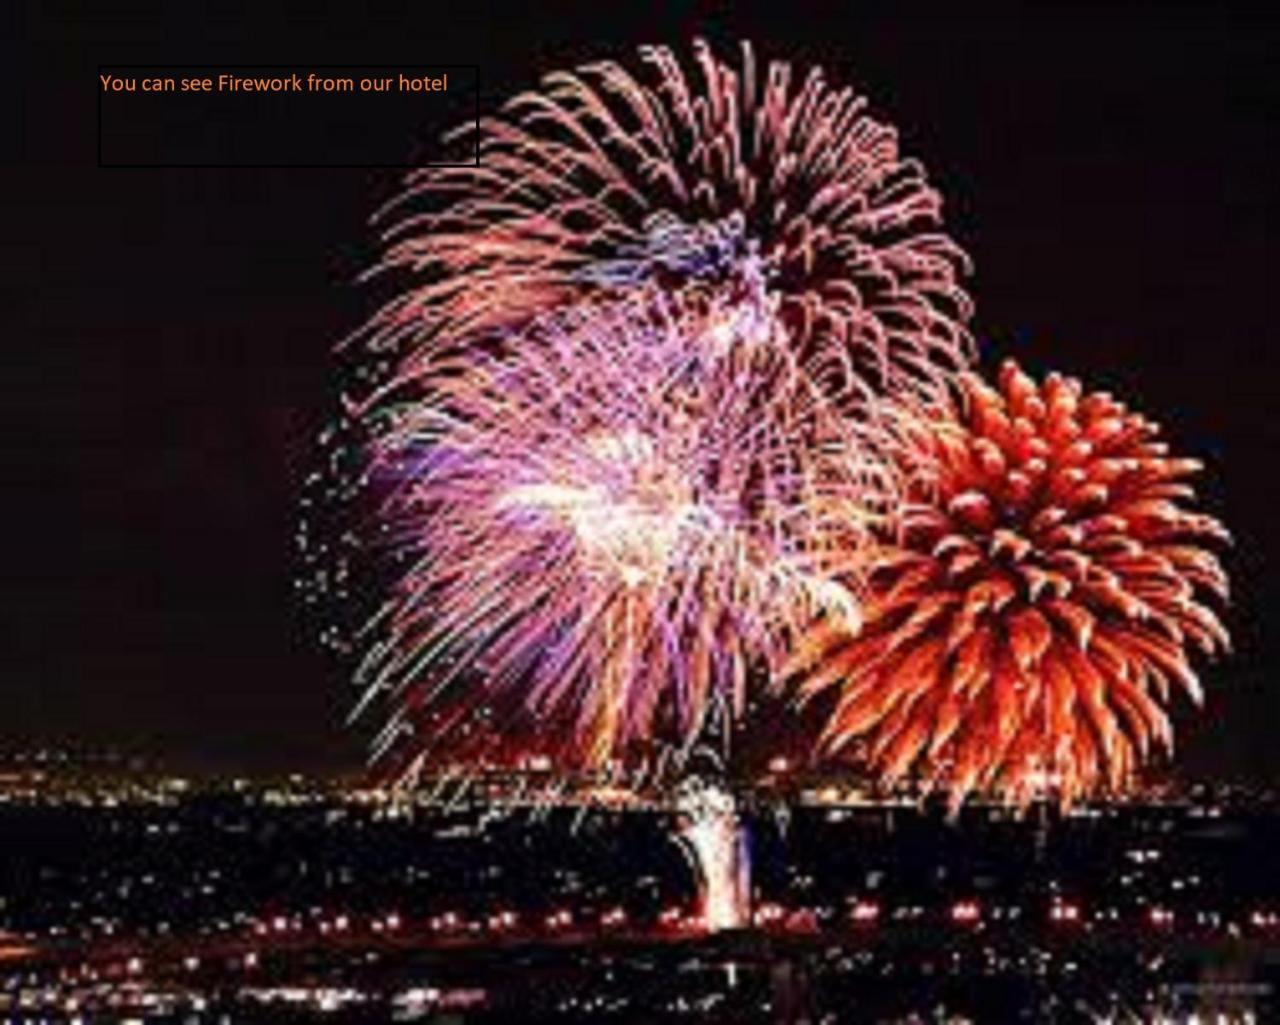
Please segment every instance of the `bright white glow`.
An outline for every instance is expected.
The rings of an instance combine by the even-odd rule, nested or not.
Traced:
[[[749,854],[732,795],[718,787],[700,786],[681,797],[680,808],[687,818],[681,837],[694,865],[701,887],[699,914],[708,931],[742,928],[749,923]]]
[[[629,588],[660,579],[678,557],[682,535],[705,536],[723,528],[714,512],[692,501],[690,486],[656,453],[653,438],[632,429],[615,433],[595,435],[587,439],[585,448],[600,465],[598,477],[585,481],[552,481],[519,485],[508,490],[500,502],[501,507],[540,507],[559,515],[571,527],[586,557],[617,574]]]

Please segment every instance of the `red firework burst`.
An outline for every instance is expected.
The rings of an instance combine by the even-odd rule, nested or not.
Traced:
[[[958,282],[967,271],[967,257],[941,230],[941,202],[918,161],[901,156],[895,130],[867,116],[865,98],[829,85],[818,67],[794,79],[789,64],[774,61],[760,77],[751,46],[744,44],[740,69],[719,61],[700,40],[694,47],[697,73],[689,77],[666,46],[641,49],[648,74],[638,77],[611,61],[546,75],[541,90],[515,96],[499,114],[479,120],[479,165],[424,169],[414,174],[393,209],[411,211],[390,229],[382,267],[408,270],[416,283],[383,310],[372,325],[372,346],[430,353],[491,330],[513,327],[544,311],[651,289],[665,293],[730,294],[755,275],[766,278],[794,344],[812,352],[831,387],[856,392],[939,386],[970,360],[969,298]]]
[[[1203,694],[1187,653],[1192,645],[1211,655],[1228,647],[1228,635],[1206,599],[1227,600],[1228,579],[1209,545],[1229,538],[1217,520],[1188,510],[1198,461],[1171,457],[1153,424],[1104,393],[1083,394],[1079,382],[1052,374],[1039,386],[1010,361],[1001,370],[997,390],[965,374],[961,407],[953,422],[921,431],[912,496],[900,536],[878,561],[860,635],[818,626],[797,654],[792,669],[804,672],[803,695],[834,691],[835,703],[823,738],[831,751],[857,740],[866,760],[891,780],[910,773],[950,793],[954,806],[975,788],[1021,803],[1050,790],[1065,803],[1094,790],[1121,790],[1154,746],[1171,749],[1172,729],[1166,709],[1174,683],[1199,704]]]

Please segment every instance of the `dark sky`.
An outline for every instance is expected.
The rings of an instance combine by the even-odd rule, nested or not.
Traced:
[[[867,92],[946,195],[949,228],[976,260],[977,323],[989,367],[1011,354],[1036,371],[1061,367],[1123,395],[1161,422],[1178,447],[1207,459],[1207,504],[1235,529],[1234,659],[1205,673],[1211,695],[1205,715],[1185,723],[1180,761],[1195,773],[1277,779],[1277,577],[1277,348],[1277,37],[1262,15],[1121,5],[1086,13],[1037,5],[1037,13],[959,4],[954,14],[893,16],[893,5],[738,4],[723,18],[711,7],[551,3],[515,21],[508,5],[475,0],[453,4],[371,4],[365,18],[330,16],[327,4],[181,6],[10,5],[0,15],[8,149],[0,238],[5,260],[6,429],[0,444],[9,510],[3,589],[3,699],[0,738],[112,741],[194,767],[340,768],[359,759],[357,742],[339,727],[349,693],[308,640],[290,594],[296,497],[311,438],[326,418],[332,385],[331,346],[369,311],[369,296],[352,282],[373,253],[367,215],[397,187],[395,170],[99,169],[96,148],[98,63],[476,62],[487,107],[557,66],[702,33],[727,46],[749,35],[765,55],[817,61]]]

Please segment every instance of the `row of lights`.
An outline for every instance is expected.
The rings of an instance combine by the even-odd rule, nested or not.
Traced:
[[[438,933],[479,932],[485,928],[494,933],[509,932],[519,927],[520,916],[510,909],[491,913],[484,921],[465,921],[454,911],[433,916],[427,922],[430,931]],[[986,917],[980,902],[971,899],[954,902],[947,911],[950,921],[958,925],[975,925]],[[1047,911],[1048,922],[1064,926],[1079,923],[1085,918],[1081,905],[1069,901],[1055,900]],[[782,905],[768,902],[753,913],[753,922],[760,927],[778,926],[794,917]],[[697,928],[702,921],[701,917],[672,906],[658,916],[659,926],[667,928]],[[849,919],[856,924],[874,924],[882,918],[882,907],[873,901],[857,900],[849,908]],[[258,922],[253,929],[257,935],[300,930],[300,923],[282,916],[276,916],[268,922]],[[574,913],[568,909],[558,909],[547,914],[543,923],[549,932],[564,932],[574,925]],[[1146,924],[1156,928],[1171,928],[1175,920],[1175,911],[1161,906],[1153,906],[1146,910]],[[1255,929],[1280,929],[1280,912],[1256,910],[1249,915],[1248,922]],[[394,933],[402,928],[403,922],[398,913],[371,920],[370,927],[374,933]],[[615,907],[600,914],[599,925],[608,928],[622,928],[628,923],[628,915],[622,907]],[[320,920],[319,929],[322,934],[348,932],[353,926],[348,915],[339,915],[331,920]],[[914,907],[905,910],[908,917],[923,917],[924,908]],[[1002,910],[997,908],[989,917],[1000,918]],[[1112,910],[1109,917],[1115,921],[1118,915]],[[1099,912],[1098,917],[1107,917],[1107,912]],[[900,909],[896,917],[901,917],[904,909]]]
[[[704,917],[670,906],[658,916],[659,925],[667,930],[698,931],[705,925]],[[427,923],[433,932],[449,934],[461,931],[480,932],[481,923],[464,920],[454,911],[432,917]],[[961,900],[949,906],[949,919],[958,926],[975,926],[985,917],[980,903],[975,900]],[[756,925],[763,928],[782,927],[795,920],[780,904],[768,903],[757,909],[752,917]],[[850,906],[849,919],[856,924],[869,926],[881,921],[882,909],[878,903],[859,899]],[[1080,922],[1083,916],[1079,904],[1058,900],[1048,910],[1048,921],[1062,926]],[[486,922],[493,933],[516,929],[520,920],[516,912],[505,910],[491,914]],[[1173,928],[1176,913],[1170,908],[1155,906],[1147,909],[1146,920],[1151,927],[1161,929]],[[574,914],[567,908],[549,913],[543,921],[549,932],[564,932],[574,925]],[[1250,915],[1249,922],[1255,929],[1280,929],[1280,912],[1257,910]],[[623,928],[629,919],[624,909],[615,907],[603,913],[598,921],[605,928]],[[392,913],[371,923],[373,932],[394,932],[402,927],[399,914]],[[321,931],[347,932],[351,927],[350,917],[340,914],[332,922],[322,921]],[[128,976],[138,976],[143,972],[144,961],[136,956],[128,959],[122,966]],[[279,934],[298,927],[283,916],[275,916],[268,925]],[[242,958],[242,968],[251,969],[258,967],[259,955],[251,950]],[[187,956],[182,963],[187,972],[197,971],[201,963],[197,957]],[[254,932],[263,936],[269,931],[267,923],[258,923]]]
[[[972,925],[981,922],[986,916],[980,903],[975,900],[960,900],[950,905],[946,913],[951,922],[958,925]],[[1047,918],[1052,923],[1065,926],[1082,922],[1084,914],[1080,904],[1056,899],[1048,909]],[[873,901],[857,900],[849,907],[848,917],[853,923],[868,925],[881,921],[883,908]],[[765,927],[795,920],[781,905],[770,903],[760,907],[752,916],[756,925]],[[1149,926],[1160,928],[1170,928],[1175,922],[1175,910],[1160,906],[1147,908],[1145,920]],[[1280,929],[1280,912],[1256,910],[1249,915],[1248,923],[1256,929]],[[925,909],[919,906],[898,910],[897,917],[924,917]],[[990,917],[1001,917],[1001,909],[997,908]],[[1115,911],[1111,911],[1109,917],[1113,920],[1119,918]],[[1100,917],[1106,916],[1107,912],[1099,912]]]

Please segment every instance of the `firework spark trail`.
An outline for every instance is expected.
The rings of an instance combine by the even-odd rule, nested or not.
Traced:
[[[362,700],[392,709],[374,752],[453,765],[547,755],[559,774],[631,762],[649,769],[675,761],[710,723],[739,723],[751,688],[798,679],[803,698],[831,708],[822,749],[856,753],[886,780],[913,773],[958,801],[978,789],[1023,802],[1048,789],[1067,802],[1093,790],[1121,787],[1155,747],[1172,745],[1166,707],[1173,681],[1199,698],[1187,646],[1218,652],[1228,640],[1205,596],[1226,594],[1226,575],[1207,545],[1226,536],[1215,520],[1186,511],[1193,461],[1170,458],[1148,421],[1055,375],[1039,386],[1009,366],[994,390],[972,377],[966,256],[941,231],[941,198],[860,96],[774,61],[760,74],[749,45],[734,68],[696,42],[691,73],[665,48],[642,48],[639,74],[607,61],[552,75],[477,125],[478,166],[421,169],[387,211],[386,252],[373,273],[392,273],[402,288],[357,337],[372,373],[347,405],[354,433],[367,439],[361,472],[393,583],[383,610],[360,636]],[[320,581],[347,588],[347,565]]]
[[[716,702],[742,714],[752,671],[778,665],[791,638],[817,613],[852,625],[858,614],[858,568],[870,524],[896,505],[895,482],[865,425],[848,422],[799,365],[789,339],[760,292],[728,306],[690,309],[680,302],[599,305],[548,316],[510,338],[419,367],[371,401],[383,423],[372,473],[389,488],[381,518],[404,565],[381,643],[372,647],[359,675],[370,699],[389,696],[399,711],[380,742],[388,748],[411,728],[418,753],[439,745],[445,759],[496,755],[499,740],[523,755],[549,746],[559,766],[596,768],[652,742],[682,746],[696,738]]]
[[[840,393],[861,399],[857,381],[878,392],[937,391],[971,358],[970,303],[959,282],[969,267],[962,251],[940,230],[941,200],[918,162],[900,155],[896,132],[867,115],[865,98],[829,85],[818,67],[796,79],[787,63],[773,61],[759,77],[752,47],[744,43],[740,69],[721,62],[700,40],[694,47],[696,74],[688,77],[669,48],[642,48],[647,73],[639,77],[610,61],[545,76],[542,91],[521,93],[498,114],[479,120],[479,166],[422,169],[385,214],[400,214],[387,232],[388,250],[376,271],[407,270],[414,284],[375,316],[365,340],[376,351],[432,353],[470,347],[475,337],[602,296],[632,295],[637,288],[692,294],[734,291],[745,268],[760,266],[778,297],[777,314],[808,361],[840,371]]]
[[[1054,790],[1065,803],[1102,788],[1121,790],[1154,747],[1172,748],[1172,727],[1165,709],[1175,684],[1199,704],[1203,695],[1187,649],[1213,655],[1229,645],[1226,632],[1206,599],[1227,600],[1227,577],[1209,546],[1229,540],[1218,521],[1185,508],[1195,494],[1186,480],[1200,469],[1198,461],[1171,457],[1155,426],[1105,393],[1085,394],[1077,381],[1053,375],[1040,385],[1006,362],[996,389],[966,375],[964,402],[952,420],[921,428],[901,538],[880,554],[870,578],[863,633],[855,637],[838,624],[816,627],[791,659],[807,695],[836,694],[825,738],[829,750],[860,740],[864,757],[888,780],[911,771],[949,792],[954,806],[976,788],[1022,802]]]
[[[393,709],[374,754],[403,749],[415,765],[550,753],[565,770],[687,748],[715,712],[736,723],[756,680],[768,681],[813,613],[852,626],[871,526],[898,513],[896,469],[888,456],[907,408],[938,400],[971,357],[965,255],[939,229],[942,203],[917,162],[900,154],[895,131],[868,116],[864,98],[829,85],[816,67],[799,79],[780,61],[758,74],[750,45],[734,69],[697,42],[690,75],[666,48],[643,48],[644,73],[636,76],[610,61],[554,74],[478,125],[478,166],[422,169],[393,206],[380,266],[407,283],[359,337],[380,375],[348,408],[369,437],[366,475],[382,499],[376,547],[394,557],[391,600],[361,640],[363,701]]]

